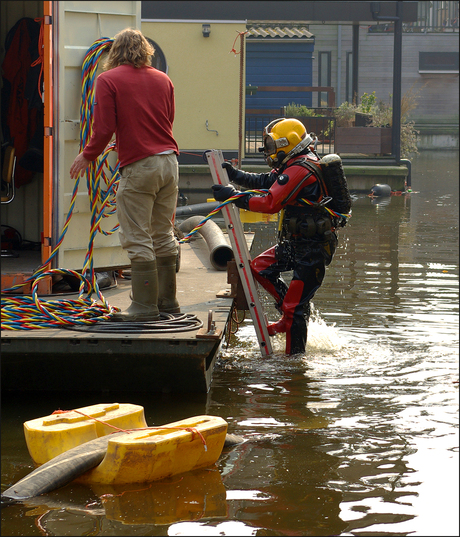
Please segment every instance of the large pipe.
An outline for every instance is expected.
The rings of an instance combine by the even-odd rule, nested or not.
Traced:
[[[114,438],[126,433],[115,433],[113,434],[98,438],[75,447],[55,457],[46,463],[36,469],[1,494],[2,504],[17,501],[24,500],[52,491],[65,485],[102,462],[107,451],[108,442]]]
[[[211,202],[196,204],[181,206],[176,207],[176,217],[188,216],[197,215],[202,215],[206,216],[212,212],[221,202],[214,201],[216,202]]]
[[[210,260],[213,267],[217,270],[226,270],[228,261],[232,260],[234,256],[232,250],[219,226],[213,220],[207,220],[206,223],[197,231],[202,235],[206,242],[210,252]],[[193,230],[196,226],[202,222],[203,218],[197,215],[189,218],[179,225],[179,229],[186,234]]]
[[[1,494],[1,506],[4,507],[42,495],[64,486],[80,476],[87,471],[99,465],[105,457],[109,441],[126,433],[122,432],[107,435],[87,442],[70,449],[59,455],[37,468]],[[224,446],[231,446],[245,442],[243,437],[232,434],[226,434]],[[46,498],[41,502],[48,506],[50,499]]]

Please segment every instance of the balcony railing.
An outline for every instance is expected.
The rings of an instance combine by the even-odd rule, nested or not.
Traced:
[[[263,146],[263,139],[262,135],[264,127],[273,120],[284,116],[284,109],[280,109],[280,113],[276,114],[270,111],[264,115],[262,111],[256,114],[246,113],[245,124],[245,158],[250,158],[261,157],[264,155],[257,149]],[[329,109],[318,109],[318,112],[326,113],[325,117],[297,117],[305,126],[308,133],[314,132],[318,138],[317,150],[320,155],[333,153],[335,126],[335,119]]]
[[[402,24],[403,32],[410,33],[433,33],[446,32],[448,33],[459,32],[459,23],[458,19],[459,11],[459,3],[456,1],[418,1],[418,8],[417,21]],[[368,26],[368,33],[385,33],[394,31],[394,24],[389,22],[382,22]]]

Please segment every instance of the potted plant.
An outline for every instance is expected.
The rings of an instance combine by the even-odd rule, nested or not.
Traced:
[[[391,136],[392,116],[391,95],[389,104],[382,101],[376,103],[375,91],[370,94],[364,93],[359,104],[344,102],[333,112],[336,119],[335,148],[335,153],[391,154],[392,137]],[[411,153],[417,152],[417,136],[418,132],[413,129],[414,123],[408,120],[408,112],[416,107],[416,96],[411,87],[401,99],[401,156],[404,157]],[[360,114],[366,125],[358,125],[357,118]]]
[[[360,110],[355,112],[355,127],[366,127],[371,125],[372,121],[372,116],[371,111],[375,105],[376,99],[375,90],[371,94],[363,93],[360,104],[357,108]]]

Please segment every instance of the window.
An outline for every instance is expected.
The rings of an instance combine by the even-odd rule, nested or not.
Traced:
[[[331,87],[331,52],[319,52],[318,77],[318,85],[324,87]],[[318,92],[318,107],[326,107],[329,105],[328,98],[328,93],[324,92]]]
[[[419,52],[419,73],[459,73],[459,52]]]
[[[346,59],[346,82],[345,101],[352,103],[353,99],[352,92],[353,70],[353,61],[352,52],[347,52]]]
[[[168,73],[168,66],[163,52],[159,46],[151,39],[145,36],[148,41],[153,47],[155,51],[154,55],[152,59],[152,66],[157,69],[163,72]]]

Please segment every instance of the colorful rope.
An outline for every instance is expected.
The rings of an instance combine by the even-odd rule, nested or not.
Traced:
[[[219,205],[204,218],[201,222],[179,241],[180,243],[184,243],[189,241],[192,235],[193,235],[202,228],[207,221],[220,211],[223,207],[239,198],[244,196],[248,194],[265,194],[269,191],[265,189],[258,190],[248,190],[239,193],[229,198],[221,204]]]
[[[94,323],[109,319],[117,309],[109,305],[99,289],[93,263],[93,247],[96,234],[110,235],[118,229],[118,224],[108,231],[101,229],[102,219],[113,215],[116,210],[115,200],[119,176],[119,163],[112,168],[108,161],[108,156],[115,147],[115,143],[110,143],[99,158],[90,165],[86,173],[88,193],[90,201],[91,219],[88,247],[81,274],[67,269],[47,269],[60,247],[67,232],[74,209],[79,185],[79,177],[76,178],[66,220],[56,246],[47,260],[32,275],[21,283],[2,291],[1,308],[1,329],[19,330],[24,329],[34,329]],[[81,78],[82,94],[80,110],[80,151],[85,147],[91,137],[91,128],[95,91],[94,83],[99,60],[102,54],[109,49],[113,41],[113,38],[100,38],[88,50],[83,61]],[[37,292],[39,281],[55,274],[65,274],[74,276],[80,280],[79,295],[77,300],[52,300],[40,301]],[[32,281],[31,296],[22,295],[10,297],[6,294],[17,290]],[[102,305],[90,298],[95,292]]]
[[[332,210],[325,206],[322,206],[322,208],[332,215],[338,217],[346,218],[350,218],[351,217],[351,213],[348,214],[344,214],[336,212]],[[317,204],[308,200],[304,198],[300,198],[299,201],[300,201],[307,205],[313,206],[317,206]]]

